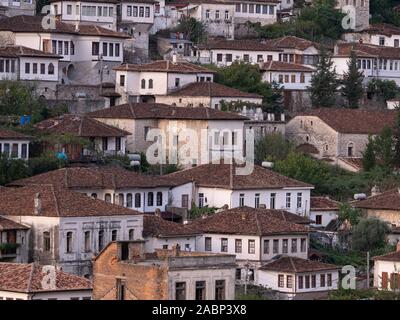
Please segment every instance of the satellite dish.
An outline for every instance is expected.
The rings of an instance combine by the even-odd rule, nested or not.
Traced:
[[[262,162],[262,167],[269,168],[273,168],[274,164],[273,162],[269,162],[266,161]]]
[[[131,161],[130,164],[132,166],[140,166],[140,161]]]

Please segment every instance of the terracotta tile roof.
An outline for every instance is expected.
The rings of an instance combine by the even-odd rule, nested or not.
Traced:
[[[136,172],[124,169],[120,167],[67,167],[61,169],[55,170],[12,182],[10,185],[17,186],[40,185],[50,184],[58,188],[79,189],[122,189],[138,187],[143,188],[168,187],[174,184],[164,176],[154,176],[141,174]]]
[[[259,269],[261,270],[272,271],[294,273],[301,273],[321,271],[332,271],[340,269],[337,265],[328,264],[313,260],[309,260],[293,257],[281,257],[281,258],[266,264]]]
[[[87,115],[93,118],[103,118],[126,119],[170,119],[179,120],[177,119],[198,120],[247,120],[247,118],[234,113],[226,112],[204,107],[196,107],[192,108],[176,107],[164,104],[156,103],[132,103],[130,104],[124,104],[92,112]]]
[[[389,37],[393,35],[400,35],[400,27],[398,27],[394,25],[383,23],[377,23],[379,24],[374,24],[370,25],[367,29],[362,31],[371,34],[377,34],[384,35]]]
[[[354,169],[359,171],[360,170],[363,168],[362,159],[363,158],[349,157],[338,157],[338,159],[339,159],[348,165],[349,165],[354,168]]]
[[[246,207],[240,207],[223,211],[207,217],[198,219],[188,224],[191,229],[204,233],[221,234],[230,234],[253,235],[260,236],[284,234],[308,234],[309,230],[307,226],[302,225],[278,218],[275,213],[272,212],[275,210],[263,209],[258,209]]]
[[[255,98],[262,99],[262,96],[254,93],[243,92],[243,91],[233,88],[228,87],[214,82],[195,82],[187,85],[180,89],[169,94],[171,96],[196,96],[219,97],[224,97],[247,98]]]
[[[56,279],[55,288],[51,289],[42,286],[43,279],[47,274],[46,269],[39,265],[34,263],[29,264],[11,263],[0,263],[0,290],[27,293],[34,293],[56,291],[88,290],[93,289],[90,281],[82,277],[66,273],[62,271],[56,270]]]
[[[261,70],[268,71],[284,71],[303,72],[313,72],[316,70],[313,68],[309,67],[299,64],[277,61],[269,61],[264,63],[261,69]]]
[[[365,200],[361,200],[353,202],[352,205],[357,208],[370,209],[394,210],[400,210],[400,193],[398,189],[394,189],[387,191],[377,195],[368,197]]]
[[[301,152],[307,154],[319,154],[319,152],[317,148],[313,145],[308,143],[304,143],[296,147],[296,151]]]
[[[31,138],[30,136],[14,131],[12,131],[8,129],[2,128],[0,126],[0,139],[19,139],[30,140]]]
[[[140,214],[136,211],[120,206],[108,203],[102,200],[94,199],[81,193],[75,192],[60,188],[57,188],[51,185],[33,185],[20,188],[8,190],[0,193],[0,211],[3,216],[35,216],[58,217],[74,217],[97,216],[110,216],[135,215]],[[35,212],[35,199],[39,194],[41,205],[38,212]]]
[[[283,51],[283,50],[275,47],[266,43],[254,40],[232,40],[220,39],[216,39],[208,42],[207,44],[199,46],[200,49],[212,49],[233,50],[237,50],[244,51],[242,50],[251,51]]]
[[[43,121],[36,124],[35,127],[40,130],[55,134],[70,134],[75,135],[81,137],[123,137],[131,134],[131,133],[113,126],[108,125],[89,117],[85,116],[80,116],[68,114],[54,118],[48,119]]]
[[[287,177],[265,168],[255,165],[252,173],[248,175],[236,175],[235,173],[236,165],[232,166],[229,164],[220,163],[222,164],[207,164],[187,169],[166,175],[165,177],[170,179],[173,182],[181,184],[191,181],[195,181],[197,185],[205,187],[211,187],[235,190],[254,189],[278,189],[288,187],[313,188],[313,186],[309,184]]]
[[[0,57],[32,57],[55,58],[59,59],[63,57],[60,56],[55,54],[49,53],[43,51],[37,50],[23,46],[17,46],[12,45],[8,46],[0,46]]]
[[[330,197],[311,197],[310,200],[310,207],[312,211],[320,211],[335,210],[335,211],[339,210],[340,202],[334,200],[329,198]]]
[[[357,56],[358,57],[383,58],[396,59],[400,59],[400,48],[391,47],[385,46],[381,46],[369,44],[351,43],[340,43],[342,44],[337,44],[337,48],[335,50],[334,57],[349,57],[352,50],[354,50]]]
[[[319,118],[337,132],[349,134],[379,134],[384,127],[385,126],[393,126],[396,118],[396,112],[392,110],[378,111],[369,111],[357,109],[337,108],[322,108],[318,109],[315,109],[298,116],[314,116]]]
[[[317,48],[317,50],[320,46],[320,44],[308,40],[293,36],[285,36],[280,38],[270,39],[266,40],[266,44],[272,47],[278,48],[281,49],[292,49],[305,50],[313,46]]]
[[[56,33],[71,34],[85,36],[100,36],[118,38],[124,39],[127,38],[131,38],[127,34],[110,30],[99,26],[93,25],[79,24],[79,31],[75,30],[75,25],[62,22],[57,20],[56,23],[56,28],[51,30],[43,28],[42,23],[43,16],[33,16],[21,15],[2,19],[0,19],[0,31],[22,32],[27,33]]]
[[[86,0],[83,2],[100,3],[108,3],[117,4],[117,3],[122,1],[118,0]],[[60,2],[63,0],[49,0],[50,3],[56,2]],[[68,0],[71,2],[81,2],[81,0]]]
[[[174,63],[168,60],[159,60],[154,62],[143,64],[124,64],[113,69],[119,71],[149,72],[158,72],[179,73],[188,74],[207,73],[211,74],[216,72],[209,69],[193,64],[186,62],[178,62]]]
[[[4,217],[0,216],[0,231],[11,230],[25,230],[29,229],[29,227],[11,220]]]
[[[379,256],[376,256],[372,258],[375,260],[391,261],[400,262],[400,251],[396,251],[391,253]]]
[[[185,225],[179,223],[168,221],[160,217],[153,215],[144,215],[143,220],[143,237],[168,237],[193,236],[200,233]]]

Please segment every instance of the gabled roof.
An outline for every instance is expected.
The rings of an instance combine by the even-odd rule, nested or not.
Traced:
[[[368,209],[372,209],[395,210],[400,210],[400,191],[396,188],[379,194],[374,196],[369,197],[364,200],[360,200],[352,203],[352,207],[353,206],[357,208]]]
[[[70,114],[66,114],[55,118],[47,119],[43,121],[36,124],[35,127],[46,132],[56,134],[70,134],[81,137],[123,137],[131,134],[131,133],[113,126],[108,125],[89,117],[85,116],[79,116]]]
[[[33,185],[0,192],[0,211],[3,216],[26,216],[49,217],[76,217],[99,216],[117,216],[128,215],[133,216],[139,214],[139,212],[120,206],[109,203],[102,200],[94,199],[81,193],[75,192],[60,188],[57,188],[51,185]],[[35,213],[35,198],[40,197],[40,205]]]
[[[160,60],[149,63],[143,64],[124,64],[113,69],[119,71],[147,72],[156,72],[179,73],[187,74],[208,73],[212,74],[216,72],[209,69],[193,64],[186,62],[174,62],[167,60]]]
[[[294,117],[309,116],[316,116],[337,132],[349,134],[379,134],[385,126],[393,127],[396,117],[396,111],[391,110],[377,111],[370,111],[357,109],[337,108],[331,107],[333,108],[324,108],[314,109]]]
[[[51,289],[47,287],[43,287],[43,279],[48,273],[46,268],[50,266],[42,266],[35,263],[26,264],[20,263],[0,263],[0,290],[25,293],[32,293],[64,291],[87,290],[92,290],[92,283],[87,279],[61,271],[55,270],[56,279],[55,284],[55,288]]]
[[[204,107],[197,107],[191,108],[181,107],[177,107],[159,103],[131,103],[116,106],[92,112],[87,115],[93,118],[129,119],[172,119],[176,120],[180,119],[193,120],[247,120],[247,118],[234,113],[226,112]]]
[[[120,167],[105,167],[66,167],[61,169],[55,170],[40,174],[24,179],[14,181],[9,185],[18,186],[41,185],[51,184],[57,188],[78,189],[122,189],[138,187],[143,188],[166,187],[173,185],[171,181],[163,176],[154,176],[141,174],[136,172],[124,169]]]
[[[374,260],[391,261],[396,262],[400,262],[400,251],[396,251],[388,254],[373,257]]]
[[[160,217],[153,215],[143,215],[143,237],[176,237],[193,236],[200,233],[185,225],[179,223],[168,221]]]
[[[220,39],[216,39],[208,42],[207,44],[198,46],[201,49],[214,49],[229,50],[252,51],[283,51],[283,50],[275,47],[264,42],[253,40],[232,40]]]
[[[247,207],[241,207],[227,210],[214,214],[205,218],[198,219],[188,224],[188,227],[201,233],[222,234],[233,234],[263,236],[285,234],[308,234],[309,230],[306,226],[291,222],[287,220],[280,219],[273,210],[265,209],[258,209]]]
[[[279,61],[269,61],[264,63],[261,69],[261,70],[268,71],[286,71],[291,72],[289,71],[296,72],[314,72],[315,70],[316,69],[310,67],[299,64],[285,62]]]
[[[257,189],[279,189],[287,187],[296,187],[313,189],[312,185],[284,176],[269,169],[267,169],[257,165],[254,166],[254,170],[249,175],[235,175],[236,169],[240,167],[239,165],[233,165],[221,163],[219,164],[205,164],[166,175],[164,176],[172,182],[182,184],[189,181],[194,181],[198,186],[220,188],[234,190]]]
[[[0,126],[0,139],[7,139],[30,140],[31,138],[30,136],[14,131],[5,128],[1,128]]]
[[[59,33],[86,36],[100,36],[118,38],[124,39],[130,37],[126,34],[110,30],[93,24],[80,24],[77,31],[74,24],[65,23],[57,20],[55,29],[45,29],[42,24],[43,16],[33,16],[22,15],[0,19],[0,31],[7,31],[25,33]]]
[[[25,230],[29,229],[29,227],[11,220],[4,217],[0,216],[0,231],[11,230]]]
[[[310,209],[313,211],[323,211],[332,210],[337,211],[339,210],[340,202],[334,200],[329,198],[330,197],[311,197],[310,200]]]
[[[371,34],[377,34],[384,35],[389,37],[393,35],[400,35],[400,27],[398,27],[394,25],[383,23],[378,23],[376,24],[372,24],[366,29],[361,32],[363,32]]]
[[[293,257],[282,257],[278,259],[264,265],[259,270],[293,273],[301,273],[321,271],[332,271],[340,269],[337,265],[328,264],[313,260],[309,260]]]
[[[20,57],[28,57],[49,58],[54,58],[58,59],[63,58],[60,56],[55,54],[49,53],[39,50],[37,50],[23,46],[9,45],[5,46],[0,46],[0,57],[9,57],[13,58]]]
[[[400,48],[385,46],[381,46],[369,44],[351,43],[341,43],[337,44],[334,55],[334,57],[349,57],[352,51],[356,52],[357,57],[374,58],[383,58],[396,59],[400,59]]]
[[[293,36],[284,36],[279,38],[271,39],[266,40],[266,44],[272,47],[278,48],[281,49],[292,49],[305,50],[309,48],[310,47],[314,47],[318,49],[320,46],[320,44],[301,38]]]
[[[99,3],[107,3],[116,4],[121,1],[119,0],[68,0],[68,2],[82,2]],[[57,2],[66,1],[64,0],[49,0],[50,3]]]
[[[246,98],[250,98],[263,99],[260,95],[253,93],[244,92],[240,90],[222,85],[214,82],[194,82],[184,86],[184,87],[169,94],[171,96],[195,96],[218,97],[223,97]]]

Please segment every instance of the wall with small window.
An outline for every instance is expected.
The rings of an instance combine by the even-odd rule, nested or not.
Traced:
[[[278,61],[279,52],[275,51],[257,51],[235,50],[231,50],[213,49],[209,51],[210,57],[210,63],[214,63],[220,66],[227,66],[231,65],[234,61],[240,61],[247,62],[253,64],[257,64],[261,62],[274,61]]]
[[[25,57],[21,57],[19,67],[20,80],[28,80],[51,81],[58,81],[58,59],[48,59],[34,57],[34,58]]]
[[[296,72],[274,71],[265,71],[262,75],[262,80],[270,83],[274,81],[278,83],[282,84],[283,88],[287,90],[306,90],[310,85],[311,77],[313,72]]]
[[[247,1],[243,2],[237,2],[235,5],[235,21],[242,23],[249,21],[254,23],[259,21],[263,25],[271,24],[277,22],[277,11],[278,7],[276,3],[269,3],[253,1]]]
[[[307,259],[308,255],[309,238],[307,234],[298,235],[288,234],[289,235],[284,235],[263,237],[261,241],[262,251],[261,257],[263,261],[267,261],[272,259],[278,255],[284,255]]]
[[[166,249],[171,250],[174,245],[179,244],[181,251],[191,252],[196,251],[196,236],[184,237],[170,237],[164,238],[150,237],[150,236],[143,239],[146,241],[145,246],[145,252],[153,252],[157,249]]]
[[[14,58],[2,57],[0,57],[0,79],[7,80],[16,80],[18,76],[18,60]]]
[[[154,4],[150,3],[130,2],[122,2],[120,6],[120,12],[119,16],[121,17],[121,21],[124,22],[147,23],[152,24],[154,21]]]

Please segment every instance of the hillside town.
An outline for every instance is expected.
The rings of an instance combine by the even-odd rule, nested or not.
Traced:
[[[0,300],[400,300],[400,7],[395,0],[73,0],[0,0]]]

